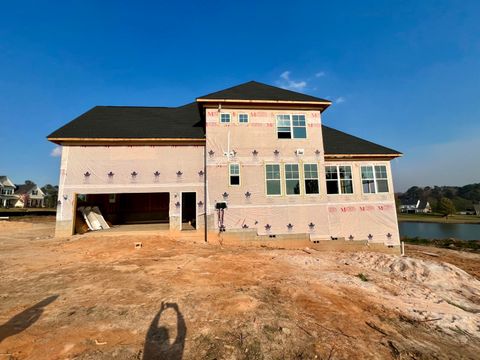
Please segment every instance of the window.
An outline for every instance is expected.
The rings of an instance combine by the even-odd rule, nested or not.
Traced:
[[[221,113],[220,116],[220,122],[223,123],[230,123],[230,114],[228,113]]]
[[[240,114],[239,113],[238,118],[239,123],[248,123],[249,121],[249,115],[247,114]]]
[[[267,164],[265,169],[266,171],[266,189],[267,195],[281,195],[280,165],[278,164]]]
[[[38,195],[38,190],[32,190],[32,194],[33,196]]]
[[[277,115],[277,135],[278,139],[293,139],[291,138],[300,139],[306,139],[306,124],[305,115],[293,115],[283,114],[281,115]]]
[[[326,166],[325,168],[326,176],[327,194],[353,194],[353,185],[351,167],[349,166]]]
[[[241,185],[240,184],[240,168],[239,164],[230,164],[229,167],[229,181],[230,185],[235,186]]]
[[[305,189],[305,193],[308,194],[319,194],[318,170],[317,164],[304,164],[304,173]]]
[[[298,164],[285,164],[285,168],[286,190],[286,194],[289,195],[299,195],[300,193],[299,167]]]
[[[293,115],[292,118],[293,132],[293,136],[294,138],[298,138],[305,139],[306,137],[306,125],[305,116],[303,115]]]
[[[362,184],[363,192],[367,194],[370,193],[385,193],[389,191],[388,186],[388,182],[386,166],[382,165],[377,166],[362,166],[361,168]]]

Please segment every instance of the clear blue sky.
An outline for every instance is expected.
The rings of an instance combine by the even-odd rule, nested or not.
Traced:
[[[3,1],[0,17],[0,173],[8,175],[18,184],[29,178],[40,184],[58,183],[59,158],[51,155],[55,147],[44,138],[52,131],[95,105],[175,106],[192,101],[195,97],[253,79],[330,99],[335,102],[324,114],[323,120],[326,124],[404,152],[406,157],[393,162],[397,190],[404,190],[411,185],[459,185],[480,180],[480,1],[475,1],[250,1],[233,2],[219,1],[65,1]]]

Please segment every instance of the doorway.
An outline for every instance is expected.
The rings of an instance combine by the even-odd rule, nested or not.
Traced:
[[[182,200],[181,215],[182,225],[181,230],[196,230],[196,192],[182,192]]]

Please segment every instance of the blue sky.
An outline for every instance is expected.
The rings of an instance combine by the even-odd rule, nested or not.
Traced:
[[[323,120],[326,124],[404,152],[405,156],[393,163],[397,190],[404,190],[412,185],[459,185],[480,181],[480,4],[476,1],[250,1],[235,2],[215,1],[188,2],[132,1],[41,1],[3,2],[0,17],[0,173],[9,175],[17,184],[29,178],[41,184],[58,182],[59,158],[55,156],[54,146],[44,138],[58,127],[96,105],[174,106],[192,101],[195,97],[250,80],[255,80],[331,99],[335,102],[324,114]]]

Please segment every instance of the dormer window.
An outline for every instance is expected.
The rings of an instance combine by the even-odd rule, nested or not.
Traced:
[[[231,117],[230,113],[221,113],[220,116],[220,122],[223,123],[230,123],[231,121]]]
[[[34,195],[32,196],[38,195],[38,190],[32,190],[31,194]]]
[[[305,115],[298,115],[282,114],[277,116],[276,123],[277,121],[277,133],[278,139],[306,139],[307,136],[306,131],[306,122]]]

